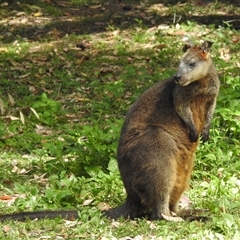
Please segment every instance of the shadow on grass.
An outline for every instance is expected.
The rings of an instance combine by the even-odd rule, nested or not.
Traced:
[[[171,25],[176,23],[175,18],[180,23],[185,23],[189,21],[195,22],[199,24],[218,26],[227,26],[236,29],[240,29],[240,15],[226,14],[220,13],[222,4],[218,6],[215,1],[207,0],[199,1],[201,5],[185,3],[176,8],[175,1],[162,1],[166,3],[153,3],[158,1],[151,1],[147,4],[140,4],[139,1],[130,1],[113,0],[105,1],[101,4],[77,6],[69,4],[70,1],[59,0],[54,2],[47,2],[41,3],[39,0],[32,5],[27,3],[32,1],[24,0],[24,4],[12,3],[4,7],[4,12],[0,13],[5,21],[0,22],[0,34],[2,42],[9,43],[16,40],[16,36],[34,41],[36,41],[47,38],[53,30],[57,33],[57,37],[62,37],[73,33],[79,35],[103,32],[109,27],[114,28],[126,29],[132,27],[136,24],[141,23],[143,27],[152,27],[164,24]],[[216,14],[206,15],[199,15],[197,8],[204,7],[213,7],[213,13],[216,12]],[[240,6],[239,1],[230,1],[234,8]],[[225,5],[227,1],[222,1]],[[173,6],[175,10],[170,10]],[[41,13],[40,17],[37,13]]]

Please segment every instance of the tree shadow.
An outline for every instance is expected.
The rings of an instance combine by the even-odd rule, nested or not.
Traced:
[[[79,35],[97,33],[105,31],[109,28],[115,28],[126,29],[140,23],[146,27],[153,27],[163,24],[170,25],[175,24],[177,19],[178,23],[186,23],[190,21],[198,24],[228,27],[235,29],[240,29],[240,16],[227,13],[226,14],[220,13],[218,15],[219,9],[215,9],[216,14],[204,15],[195,14],[194,10],[196,9],[194,5],[185,2],[178,6],[188,6],[179,11],[176,9],[176,0],[162,1],[165,3],[153,3],[157,1],[145,4],[139,4],[139,1],[130,1],[133,3],[125,3],[128,1],[114,0],[110,0],[97,5],[85,5],[78,7],[72,5],[68,2],[63,0],[59,0],[54,3],[49,3],[45,2],[44,5],[39,1],[33,3],[38,6],[38,11],[44,14],[38,17],[35,11],[28,13],[24,12],[24,5],[14,4],[14,3],[4,8],[11,13],[16,13],[12,17],[7,16],[5,21],[0,22],[0,33],[2,42],[10,43],[18,37],[34,41],[46,38],[54,30],[55,34],[59,38],[72,33]],[[216,5],[215,1],[209,0],[202,0],[200,4],[206,5],[214,9]],[[58,10],[58,15],[45,14],[49,8]],[[230,1],[235,7],[240,6],[239,1]],[[169,6],[175,7],[175,12],[169,11]],[[32,1],[23,1],[27,3]],[[225,3],[227,1],[218,1]]]

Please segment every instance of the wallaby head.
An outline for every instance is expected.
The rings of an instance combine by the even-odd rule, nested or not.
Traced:
[[[196,81],[200,80],[208,75],[209,69],[210,69],[212,65],[212,61],[210,55],[210,51],[212,43],[208,41],[206,41],[200,46],[193,45],[189,44],[187,44],[182,48],[185,53],[182,58],[181,58],[179,67],[177,72],[174,77],[176,82],[180,85],[182,86],[186,86],[195,81]]]

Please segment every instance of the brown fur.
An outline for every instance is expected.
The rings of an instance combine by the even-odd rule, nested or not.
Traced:
[[[127,193],[127,197],[124,204],[116,208],[106,211],[107,216],[114,219],[121,217],[126,218],[133,218],[141,216],[146,213],[150,213],[150,219],[162,219],[162,214],[170,216],[172,211],[177,213],[179,200],[183,192],[187,189],[189,180],[193,166],[195,150],[198,144],[198,136],[202,133],[204,140],[208,138],[210,124],[214,110],[219,87],[219,81],[208,51],[210,43],[206,42],[201,46],[186,46],[184,50],[186,51],[181,60],[179,69],[174,77],[160,82],[156,84],[148,90],[133,104],[128,113],[122,128],[118,149],[117,156],[120,173]]]

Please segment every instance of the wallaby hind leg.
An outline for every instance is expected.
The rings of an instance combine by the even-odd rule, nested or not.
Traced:
[[[131,218],[143,215],[143,213],[147,213],[144,211],[147,210],[150,215],[150,219],[162,219],[162,214],[170,216],[169,205],[170,198],[170,194],[173,184],[171,175],[171,171],[167,171],[170,170],[166,168],[165,171],[162,168],[162,173],[156,165],[155,168],[151,168],[145,169],[144,173],[140,174],[141,178],[139,179],[136,178],[136,185],[132,188],[132,192],[136,193],[134,199],[132,194],[128,196],[131,201],[131,207],[128,208],[131,209]],[[164,172],[164,175],[161,174]],[[148,177],[151,176],[151,178]]]
[[[159,219],[163,219],[162,215],[171,216],[171,213],[169,208],[170,200],[171,193],[173,189],[175,183],[176,177],[175,161],[170,161],[175,159],[169,152],[163,154],[161,150],[161,155],[157,153],[158,159],[156,159],[157,163],[155,166],[155,171],[151,171],[148,176],[151,176],[151,179],[149,179],[149,183],[148,194],[144,194],[150,197],[149,201],[151,212],[150,218],[153,220]]]
[[[170,202],[169,207],[171,212],[178,213],[178,211],[179,201],[184,191],[188,188],[189,184],[189,180],[191,173],[193,165],[193,156],[190,156],[189,159],[185,159],[186,163],[184,165],[184,161],[179,161],[183,164],[178,164],[177,170],[178,174],[177,173],[176,180],[174,186],[170,195]]]
[[[128,195],[125,204],[125,206],[127,210],[128,214],[127,218],[133,219],[138,217],[142,217],[143,216],[146,209],[141,203],[141,201],[136,195],[132,196],[133,195]]]
[[[185,189],[186,188],[181,186],[179,187],[174,186],[173,191],[172,191],[169,204],[169,208],[171,212],[178,213],[179,207],[179,201]]]
[[[141,135],[133,146],[126,149],[125,146],[120,145],[119,158],[119,166],[128,197],[126,202],[128,205],[130,216],[132,218],[141,215],[145,210],[151,213],[151,219],[162,219],[162,214],[170,216],[169,206],[170,196],[176,180],[176,152],[178,151],[175,140],[171,136],[169,133],[160,128],[151,126],[142,131]],[[120,154],[122,149],[124,149],[124,154]]]
[[[153,220],[163,219],[162,213],[163,214],[168,216],[172,215],[171,214],[169,210],[169,196],[166,195],[164,196],[163,197],[158,199],[158,201],[154,207],[152,208],[152,212],[150,216],[150,219]]]
[[[154,220],[157,219],[163,219],[163,215],[167,216],[171,216],[170,206],[171,196],[171,192],[173,191],[173,187],[175,183],[176,178],[176,174],[174,166],[174,164],[170,164],[175,162],[173,161],[169,161],[169,158],[168,161],[169,165],[161,170],[157,176],[156,174],[156,184],[155,182],[156,188],[153,190],[155,190],[152,194],[152,196],[155,196],[155,202],[152,203],[152,212],[150,217]],[[166,165],[167,165],[165,160],[161,162]]]

